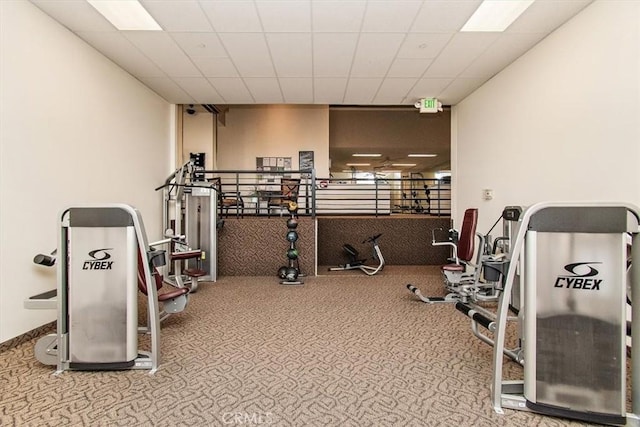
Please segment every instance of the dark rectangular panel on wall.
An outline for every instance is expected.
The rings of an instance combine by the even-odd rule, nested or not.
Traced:
[[[447,263],[447,258],[450,254],[450,248],[441,246],[435,248],[431,245],[433,229],[438,228],[445,230],[438,236],[445,235],[451,226],[450,218],[439,218],[412,216],[399,217],[348,217],[318,218],[318,265],[327,266],[343,264],[347,261],[342,248],[343,244],[348,243],[358,250],[362,256],[371,259],[372,255],[371,245],[362,243],[366,238],[382,232],[379,244],[387,265],[442,265]]]

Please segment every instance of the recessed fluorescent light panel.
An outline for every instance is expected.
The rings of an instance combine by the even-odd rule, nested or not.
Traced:
[[[484,0],[465,24],[460,31],[463,32],[500,32],[508,28],[535,0]]]
[[[346,163],[347,166],[370,166],[370,163]]]
[[[430,158],[435,157],[438,155],[434,154],[408,154],[408,157],[419,158]]]
[[[381,154],[377,153],[355,153],[351,156],[356,157],[381,157]]]
[[[413,167],[417,165],[414,163],[393,163],[392,166],[397,167]]]
[[[86,0],[90,4],[119,30],[162,31],[162,28],[137,0]]]

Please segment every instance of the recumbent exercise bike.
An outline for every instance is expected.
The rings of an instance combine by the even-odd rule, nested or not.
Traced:
[[[347,243],[343,244],[343,249],[349,258],[349,262],[343,265],[329,268],[329,271],[341,271],[358,269],[370,276],[375,275],[383,269],[385,264],[384,258],[379,247],[378,240],[383,234],[377,234],[362,241],[363,244],[367,243],[371,243],[373,247],[373,258],[379,262],[377,266],[366,265],[367,259],[361,259],[358,251],[354,247]]]

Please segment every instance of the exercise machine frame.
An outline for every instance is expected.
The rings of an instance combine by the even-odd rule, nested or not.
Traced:
[[[496,331],[496,315],[486,303],[496,303],[502,293],[506,270],[510,261],[510,242],[516,229],[514,223],[520,218],[521,208],[516,206],[507,206],[486,235],[476,233],[477,208],[466,209],[461,233],[454,229],[449,231],[449,241],[437,242],[433,231],[433,246],[443,245],[452,246],[453,262],[442,267],[445,288],[449,293],[444,297],[425,297],[416,286],[408,283],[407,288],[423,302],[431,304],[438,303],[454,303],[456,310],[470,318],[472,333],[484,343],[493,346],[495,340],[484,332],[485,329],[492,333]],[[519,364],[524,364],[520,337],[517,338],[515,348],[503,348],[503,354]],[[510,309],[512,313],[507,319],[513,322],[520,322],[519,307],[519,287],[512,292]],[[501,219],[503,223],[503,236],[496,238],[492,243],[490,233]],[[474,234],[478,241],[478,247],[474,247],[472,238]],[[458,243],[462,242],[462,254],[459,258]],[[476,251],[475,263],[469,263]],[[471,267],[472,271],[467,271],[467,266]]]
[[[164,274],[166,283],[178,287],[189,286],[194,293],[200,280],[213,282],[217,281],[217,231],[223,222],[219,223],[218,198],[216,183],[204,181],[204,171],[195,167],[194,160],[190,159],[165,179],[165,183],[154,190],[163,190],[163,227],[185,236],[185,242],[178,246],[181,250],[172,250],[170,254],[171,258],[176,258],[187,263],[187,268],[183,268],[180,262],[176,263],[173,274]],[[190,282],[187,286],[183,276],[188,277]]]
[[[366,264],[367,260],[365,259],[358,259],[359,252],[349,244],[344,244],[343,249],[349,256],[351,259],[349,263],[335,267],[330,267],[328,271],[339,271],[354,270],[358,269],[362,271],[367,275],[372,276],[380,272],[385,267],[385,260],[379,247],[378,240],[383,234],[377,234],[362,241],[362,244],[369,243],[373,244],[373,258],[378,260],[378,266],[371,266]]]
[[[503,252],[505,246],[504,242],[509,237],[500,237],[495,240],[491,250],[490,234],[485,235],[476,232],[477,218],[478,214],[475,208],[465,210],[461,231],[450,229],[448,241],[436,240],[436,231],[441,230],[441,227],[432,231],[432,246],[450,246],[452,250],[451,263],[442,266],[441,270],[445,288],[447,295],[443,297],[437,296],[423,296],[419,289],[411,284],[407,284],[407,288],[425,303],[454,303],[458,307],[458,303],[494,302],[498,300],[500,293],[499,283],[501,279],[501,274],[497,274],[506,262],[507,253],[497,253],[498,242],[503,244]],[[500,217],[494,224],[494,226],[504,217]],[[466,314],[470,310],[460,310]],[[475,238],[478,242],[477,247],[474,243]],[[482,309],[478,308],[474,313]]]

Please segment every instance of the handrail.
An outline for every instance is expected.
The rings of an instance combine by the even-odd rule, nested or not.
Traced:
[[[451,216],[451,196],[450,183],[435,179],[413,178],[364,178],[350,179],[318,178],[314,169],[294,170],[236,170],[232,169],[206,170],[198,169],[197,175],[188,173],[183,178],[184,184],[163,184],[158,189],[169,186],[188,187],[220,177],[220,188],[222,193],[228,192],[238,194],[244,199],[244,214],[249,215],[260,215],[269,213],[268,199],[280,197],[280,180],[285,177],[301,178],[298,204],[299,208],[299,215],[315,217],[319,215],[367,215],[422,214],[436,216]],[[236,216],[240,218],[240,214],[231,207],[229,213],[235,212]]]

